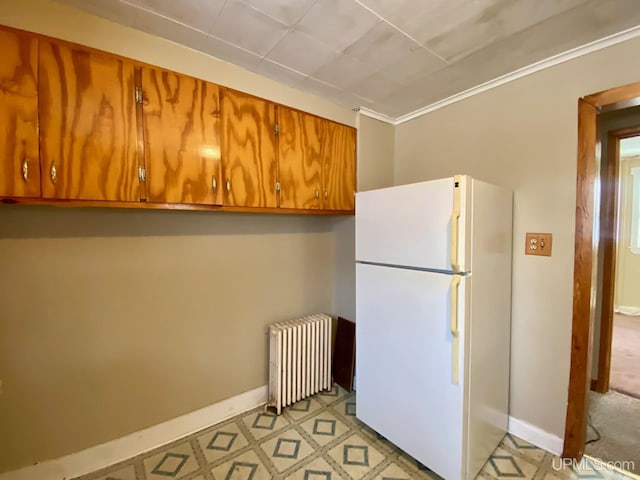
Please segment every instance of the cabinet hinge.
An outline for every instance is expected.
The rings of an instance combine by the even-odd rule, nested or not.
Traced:
[[[140,87],[136,87],[135,90],[135,102],[139,104],[142,104],[143,102],[143,93],[141,88]]]
[[[281,190],[281,186],[279,180],[278,182],[276,182],[275,186],[275,190],[278,194]]]
[[[277,124],[276,122],[274,125],[274,133],[276,136],[279,135],[280,131],[278,122]]]
[[[144,182],[145,180],[146,182],[146,169],[145,167],[141,165],[139,168],[138,175],[139,173],[139,180]]]

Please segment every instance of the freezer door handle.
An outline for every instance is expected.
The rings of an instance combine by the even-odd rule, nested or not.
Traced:
[[[458,300],[459,286],[461,278],[459,275],[453,275],[451,283],[450,302],[450,329],[452,337],[452,384],[459,384],[459,341],[458,318]]]
[[[459,262],[458,254],[459,248],[458,249],[459,233],[459,222],[461,214],[462,176],[455,176],[454,178],[455,182],[453,204],[453,211],[451,216],[450,229],[450,259],[453,272],[460,272],[461,268]]]
[[[460,212],[459,209],[455,209],[451,217],[451,229],[450,250],[451,262],[452,270],[456,272],[460,272],[460,266],[458,260],[458,247],[459,225]]]

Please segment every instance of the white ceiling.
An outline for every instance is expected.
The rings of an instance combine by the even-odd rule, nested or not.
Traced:
[[[364,107],[392,117],[400,116],[541,60],[627,29],[640,25],[640,0],[57,0],[86,11],[194,48],[297,88],[317,94],[349,107]]]

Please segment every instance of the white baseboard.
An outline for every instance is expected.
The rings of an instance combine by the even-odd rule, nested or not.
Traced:
[[[106,443],[77,452],[54,460],[50,460],[17,470],[0,474],[0,480],[63,480],[86,474],[119,462],[174,441],[261,405],[267,401],[268,389],[265,385],[162,423]]]
[[[621,313],[625,315],[634,316],[640,316],[640,307],[634,306],[624,306],[620,305],[622,306],[615,306],[614,311],[617,313]]]
[[[560,456],[563,449],[563,439],[528,423],[510,416],[508,424],[508,432],[534,445],[555,455]]]

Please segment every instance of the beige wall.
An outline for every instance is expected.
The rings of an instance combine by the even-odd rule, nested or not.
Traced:
[[[3,206],[0,210],[0,374],[4,382],[0,405],[0,472],[79,450],[127,434],[266,384],[267,374],[267,325],[271,322],[313,312],[332,312],[334,250],[330,219],[306,217],[150,211],[64,209]]]
[[[640,167],[640,157],[621,158],[620,168],[621,180],[620,211],[619,215],[620,221],[616,278],[616,306],[631,307],[640,313],[640,253],[633,253],[629,248],[631,241],[631,227],[632,201],[633,195],[631,169],[635,167]]]
[[[359,115],[358,124],[358,190],[363,191],[377,188],[381,188],[393,185],[394,153],[394,144],[395,130],[392,125],[363,115]],[[336,220],[334,228],[335,236],[336,263],[334,287],[335,291],[335,306],[337,314],[354,321],[356,320],[355,305],[355,217],[346,217]]]
[[[362,191],[393,186],[395,145],[395,128],[390,124],[359,114],[358,138],[359,148],[358,157],[358,190]]]
[[[513,271],[511,407],[512,416],[559,437],[564,436],[570,356],[574,238],[577,131],[577,99],[583,95],[640,80],[640,63],[627,61],[640,50],[640,39],[635,39],[550,68],[474,96],[401,125],[396,130],[395,182],[399,184],[463,173],[514,189],[514,248]],[[553,233],[553,255],[549,258],[523,255],[524,236],[527,231]]]
[[[0,206],[0,377],[4,382],[0,405],[0,471],[10,470],[99,444],[266,384],[267,376],[267,323],[312,312],[333,312],[335,249],[334,219],[316,217],[86,209],[64,209]],[[237,67],[164,40],[81,13],[45,0],[22,0],[18,2],[0,2],[0,23],[75,41],[237,88],[354,126],[355,113],[320,98],[288,88]]]

